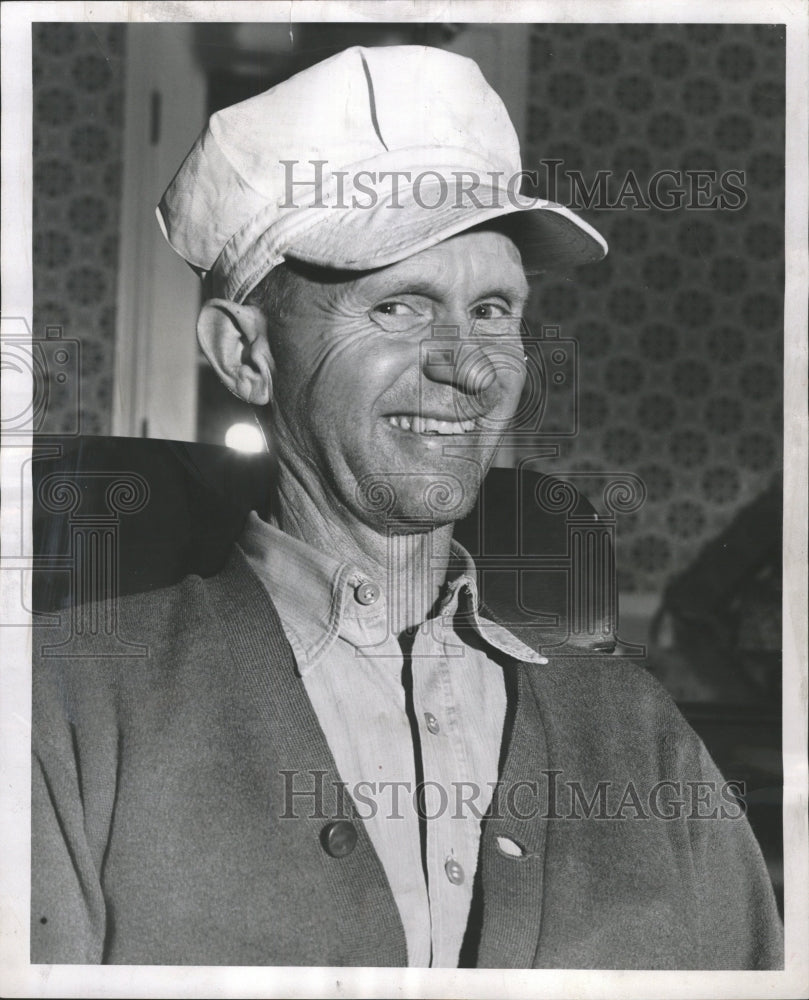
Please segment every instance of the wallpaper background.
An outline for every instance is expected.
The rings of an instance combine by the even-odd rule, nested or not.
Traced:
[[[637,513],[618,517],[619,588],[623,591],[658,592],[671,573],[687,565],[703,543],[727,525],[736,511],[763,490],[782,462],[784,75],[784,30],[774,25],[564,25],[534,26],[531,41],[529,122],[524,162],[533,169],[541,158],[565,161],[559,170],[579,169],[590,186],[598,169],[613,169],[620,180],[632,168],[644,188],[657,170],[744,170],[748,202],[739,210],[591,210],[581,214],[605,235],[611,249],[605,261],[580,270],[573,280],[542,278],[530,314],[532,324],[559,323],[561,334],[579,341],[581,431],[547,470],[620,469],[638,473],[647,486],[647,501]]]
[[[106,434],[110,432],[121,190],[125,25],[57,23],[32,25],[34,195],[33,200],[33,247],[34,337],[46,337],[47,327],[62,327],[62,337],[81,341],[80,430],[86,434]],[[69,433],[74,424],[74,398],[52,382],[48,405],[43,411],[42,433]]]
[[[576,338],[580,349],[581,433],[546,465],[548,471],[617,470],[637,472],[647,484],[648,500],[636,514],[618,516],[619,585],[624,592],[654,593],[767,484],[781,466],[784,117],[784,32],[775,25],[562,25],[531,26],[530,110],[524,156],[527,169],[553,157],[582,172],[589,184],[598,169],[634,170],[642,184],[659,169],[745,170],[747,203],[740,211],[591,210],[581,213],[604,233],[611,247],[607,260],[574,276],[544,276],[528,316],[532,328],[558,323],[561,336]],[[109,433],[119,227],[125,34],[123,25],[34,25],[34,334],[42,338],[50,324],[82,343],[81,432]],[[67,429],[69,404],[53,392],[42,430],[53,434]]]

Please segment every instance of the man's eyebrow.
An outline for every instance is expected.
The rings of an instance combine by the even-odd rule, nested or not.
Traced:
[[[391,282],[388,288],[380,289],[379,293],[385,296],[401,294],[419,295],[430,298],[434,298],[442,292],[441,288],[428,280],[415,278],[410,280],[405,274]],[[501,297],[513,302],[523,303],[528,297],[530,290],[528,283],[524,282],[503,282],[492,286],[476,296],[476,300],[494,297]],[[372,285],[370,290],[374,291]]]
[[[520,283],[502,283],[491,287],[491,289],[483,293],[479,298],[498,297],[502,297],[514,301],[524,302],[529,297],[530,289],[527,282]]]
[[[439,289],[434,284],[427,280],[419,279],[409,279],[405,274],[390,281],[387,287],[378,288],[379,294],[385,295],[408,294],[421,295],[427,297],[433,297],[438,293]],[[371,291],[377,291],[372,284]]]

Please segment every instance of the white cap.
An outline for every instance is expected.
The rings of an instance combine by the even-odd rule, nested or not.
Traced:
[[[560,204],[519,195],[521,167],[518,139],[504,105],[472,60],[438,49],[419,46],[349,48],[257,96],[214,114],[161,199],[157,215],[169,244],[202,276],[211,275],[214,293],[240,303],[270,270],[288,258],[337,269],[366,270],[394,263],[481,223],[517,213],[520,220],[517,242],[529,272],[596,261],[607,253],[606,242],[593,228]]]

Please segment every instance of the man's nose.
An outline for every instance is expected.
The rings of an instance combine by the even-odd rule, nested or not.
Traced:
[[[511,371],[522,358],[522,354],[513,344],[495,337],[483,337],[461,331],[460,327],[434,327],[431,336],[421,343],[421,366],[424,377],[435,383],[450,385],[465,396],[483,397],[493,391],[507,370]]]
[[[454,341],[444,340],[423,345],[423,360],[422,369],[424,376],[432,382],[449,385],[465,395],[478,396],[483,395],[496,379],[496,370],[485,350],[480,346],[458,338]]]

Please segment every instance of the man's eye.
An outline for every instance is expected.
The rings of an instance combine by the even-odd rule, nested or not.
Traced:
[[[491,302],[477,304],[472,310],[472,314],[473,318],[486,320],[491,319],[509,317],[511,314],[508,308],[502,304]]]
[[[412,315],[416,312],[412,307],[405,303],[400,301],[388,301],[380,303],[372,311],[387,316],[403,316]]]

